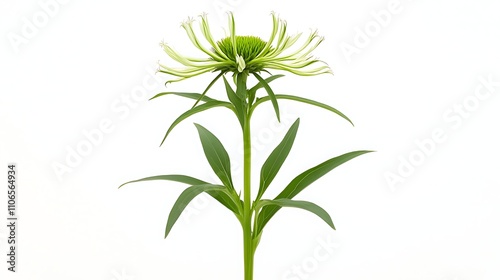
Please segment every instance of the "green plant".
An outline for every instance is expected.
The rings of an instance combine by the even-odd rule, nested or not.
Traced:
[[[278,99],[284,99],[305,103],[325,109],[343,118],[352,124],[349,118],[331,106],[312,100],[292,95],[276,94],[268,84],[284,75],[270,75],[269,70],[280,70],[303,76],[308,76],[331,73],[330,68],[323,62],[312,57],[311,52],[324,40],[313,31],[300,46],[294,50],[289,50],[300,40],[301,34],[290,36],[286,34],[286,23],[272,13],[273,27],[270,38],[267,42],[255,36],[236,36],[234,16],[229,14],[229,36],[218,41],[212,37],[206,15],[201,16],[200,30],[205,40],[210,44],[210,49],[204,46],[192,27],[194,21],[190,19],[182,25],[192,43],[208,57],[200,58],[183,57],[166,44],[160,43],[166,53],[174,60],[183,65],[182,69],[161,65],[158,71],[178,78],[167,82],[176,82],[208,72],[214,72],[218,74],[202,93],[178,92],[161,92],[150,99],[171,95],[175,95],[195,100],[193,107],[179,116],[168,129],[161,143],[163,143],[174,127],[190,116],[211,108],[224,107],[234,112],[241,126],[244,148],[243,200],[232,180],[229,155],[217,137],[201,125],[195,124],[207,160],[221,182],[217,184],[207,182],[185,175],[160,175],[127,182],[119,187],[129,183],[153,180],[163,180],[179,182],[190,186],[183,191],[173,206],[168,218],[165,233],[166,237],[181,214],[190,201],[201,193],[206,192],[234,214],[242,225],[244,249],[244,280],[253,280],[253,266],[254,254],[261,238],[263,230],[272,217],[283,207],[291,207],[300,208],[314,213],[327,223],[331,228],[335,229],[332,219],[326,211],[312,202],[292,199],[312,183],[338,166],[356,157],[369,152],[364,150],[351,152],[331,158],[305,171],[292,179],[279,195],[273,199],[264,199],[263,196],[280,169],[291,149],[299,127],[299,118],[294,122],[282,140],[267,158],[260,171],[260,180],[257,194],[253,201],[251,194],[251,118],[257,107],[267,101],[271,101],[278,121],[280,117]],[[207,96],[207,92],[221,77],[223,81],[228,101],[217,100]],[[253,87],[247,86],[249,76],[255,77],[257,82]],[[232,74],[235,88],[226,79],[226,74]],[[268,94],[258,98],[257,92],[262,88]],[[270,76],[266,78],[261,77],[260,72],[267,72]]]

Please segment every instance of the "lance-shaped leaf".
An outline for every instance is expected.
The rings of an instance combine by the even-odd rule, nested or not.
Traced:
[[[373,152],[371,151],[362,150],[360,151],[354,151],[332,158],[316,166],[305,171],[293,179],[275,199],[280,199],[282,198],[291,199],[311,184],[337,167],[350,160],[366,153]],[[269,206],[262,210],[259,216],[261,216],[258,222],[258,230],[255,235],[256,237],[267,223],[280,208],[277,206]]]
[[[127,184],[146,181],[164,180],[178,182],[190,185],[195,185],[210,184],[207,182],[203,181],[196,178],[184,175],[173,174],[171,175],[160,175],[147,177],[140,179],[127,182],[119,186],[120,188]],[[207,193],[228,209],[238,216],[238,215],[242,215],[240,209],[236,203],[241,204],[239,197],[235,194],[231,197],[229,194],[222,192],[207,191]]]
[[[173,174],[171,175],[160,175],[147,177],[140,179],[131,181],[124,183],[117,188],[120,188],[127,184],[138,182],[148,181],[163,180],[178,182],[187,184],[192,185],[206,184],[207,182],[197,179],[196,178],[184,175]]]
[[[272,152],[266,160],[263,165],[261,169],[260,176],[260,184],[258,193],[257,200],[260,199],[270,184],[277,174],[287,157],[291,149],[295,139],[299,125],[301,119],[297,119],[292,125],[280,143]]]
[[[230,102],[217,101],[209,101],[209,102],[202,104],[191,109],[190,109],[179,116],[170,126],[161,142],[160,146],[163,144],[167,137],[174,128],[181,122],[187,118],[193,115],[206,110],[217,107],[226,107],[230,109],[234,109],[233,108]]]
[[[188,188],[181,193],[177,200],[174,204],[170,212],[167,223],[165,233],[165,238],[167,237],[176,221],[177,221],[183,211],[193,198],[194,199],[197,195],[203,192],[213,191],[214,192],[223,192],[227,189],[223,186],[210,184],[203,184],[199,185],[195,185]]]
[[[199,134],[200,140],[202,144],[205,155],[210,165],[217,176],[219,177],[223,184],[229,188],[234,189],[231,176],[231,170],[230,159],[228,154],[224,147],[218,138],[208,130],[199,124],[195,124]]]
[[[353,125],[354,125],[352,121],[344,114],[338,110],[330,106],[320,102],[296,96],[290,95],[277,94],[276,96],[275,94],[275,99],[283,99],[295,101],[304,103],[319,107],[330,111],[338,115],[346,120]],[[259,98],[252,107],[252,111],[259,105],[266,101],[273,100],[271,97],[267,96],[265,97]]]
[[[253,73],[254,75],[259,81],[265,89],[268,94],[268,96],[271,101],[275,111],[278,121],[280,121],[280,115],[278,103],[275,95],[273,91],[266,81],[259,75],[257,73]]]
[[[223,76],[223,72],[221,72],[212,80],[204,91],[194,104],[192,108],[194,108],[199,102],[205,96],[208,91],[218,79],[222,76]]]
[[[236,115],[242,127],[243,127],[246,117],[246,102],[244,98],[242,98],[235,93],[228,82],[224,76],[223,78],[228,98],[233,105],[235,110]]]
[[[175,95],[191,99],[198,100],[205,102],[214,101],[219,101],[214,99],[213,99],[205,95],[205,96],[199,93],[179,92],[162,92],[157,94],[148,100],[152,100],[162,96],[171,95]]]
[[[255,99],[256,94],[257,90],[261,89],[263,86],[264,85],[260,82],[257,83],[257,84],[248,90],[249,101],[247,102],[250,104],[252,104]],[[274,75],[264,79],[268,84],[276,79],[280,78],[285,76],[281,74],[278,75]]]
[[[262,200],[258,203],[258,207],[262,207],[262,209],[266,209],[266,206],[273,206],[281,208],[282,207],[290,207],[303,209],[315,214],[328,224],[331,228],[335,230],[333,222],[330,216],[324,209],[317,205],[311,202],[305,201],[294,200],[283,198],[279,199],[271,200]]]

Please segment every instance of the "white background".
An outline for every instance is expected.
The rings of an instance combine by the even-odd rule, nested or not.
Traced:
[[[313,53],[329,64],[336,74],[307,78],[290,75],[272,84],[275,92],[294,94],[325,102],[344,112],[355,122],[355,128],[328,112],[305,105],[282,101],[283,125],[276,126],[270,103],[257,110],[253,125],[255,138],[254,173],[296,118],[301,116],[301,126],[293,150],[268,193],[271,198],[296,174],[332,156],[358,149],[376,150],[334,170],[297,197],[320,204],[331,214],[338,231],[333,231],[312,214],[290,209],[282,210],[267,227],[256,255],[255,279],[500,280],[500,233],[499,124],[500,89],[498,83],[487,91],[480,79],[500,81],[499,1],[379,1],[270,1],[221,0],[153,1],[63,1],[44,9],[47,1],[1,1],[0,6],[0,165],[5,175],[7,163],[14,162],[18,167],[18,273],[6,272],[7,227],[0,226],[1,279],[147,280],[151,279],[242,279],[242,241],[240,224],[217,203],[202,196],[188,208],[165,241],[163,235],[169,209],[185,186],[174,183],[143,183],[116,189],[125,181],[152,175],[180,173],[214,181],[192,123],[203,124],[220,138],[231,155],[235,182],[241,182],[241,142],[237,121],[223,109],[201,113],[178,126],[162,147],[158,146],[170,122],[193,103],[174,96],[147,102],[148,98],[163,90],[167,76],[150,76],[158,61],[170,62],[157,44],[163,40],[178,50],[196,55],[179,23],[207,11],[213,31],[220,39],[226,26],[225,10],[235,11],[238,34],[256,34],[266,40],[271,28],[271,10],[287,21],[291,34],[317,28],[327,40]],[[213,75],[208,75],[169,86],[169,90],[200,92]],[[79,159],[72,153],[89,141],[84,134],[95,133],[103,121],[111,125]],[[6,217],[6,181],[0,198],[1,217]],[[210,94],[222,98],[220,83]],[[389,12],[391,16],[378,23],[375,17]],[[441,130],[439,141],[428,140]],[[57,174],[54,167],[67,167]]]

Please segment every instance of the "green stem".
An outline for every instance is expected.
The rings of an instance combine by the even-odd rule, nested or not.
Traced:
[[[243,186],[244,188],[244,200],[243,223],[244,251],[244,280],[253,280],[253,271],[254,253],[252,233],[252,217],[251,192],[251,141],[250,118],[250,114],[246,113],[246,117],[244,123],[243,131],[244,153],[244,182]]]

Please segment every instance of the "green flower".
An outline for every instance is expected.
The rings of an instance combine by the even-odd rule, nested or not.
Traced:
[[[178,77],[167,82],[174,82],[182,80],[209,72],[220,72],[219,75],[232,72],[234,74],[244,73],[248,74],[271,70],[280,70],[290,72],[297,75],[308,76],[331,73],[330,68],[323,62],[315,58],[310,53],[323,41],[323,37],[318,36],[317,31],[312,32],[301,45],[297,44],[302,34],[290,36],[286,33],[287,24],[272,12],[273,26],[271,34],[267,42],[256,36],[242,36],[236,35],[234,15],[229,12],[229,36],[218,41],[214,39],[211,33],[206,14],[201,15],[200,29],[204,39],[210,47],[204,45],[193,29],[194,20],[190,18],[182,25],[194,46],[204,53],[207,57],[201,58],[187,57],[178,53],[172,47],[162,42],[160,45],[169,56],[184,67],[172,67],[160,64],[157,71]]]

